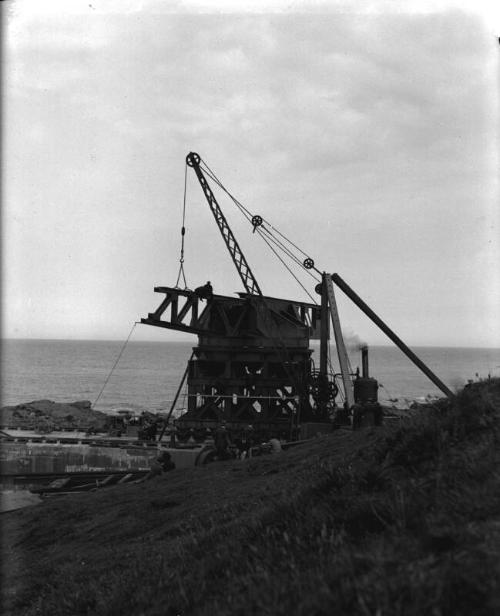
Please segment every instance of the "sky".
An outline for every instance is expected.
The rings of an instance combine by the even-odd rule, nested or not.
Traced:
[[[410,2],[252,2],[120,0],[8,1],[3,3],[2,336],[8,338],[126,339],[134,322],[156,309],[162,299],[152,288],[176,285],[179,265],[186,154],[197,151],[235,197],[251,212],[262,216],[312,258],[320,271],[336,272],[410,345],[500,347],[499,116],[500,11],[492,3],[459,1]],[[190,289],[210,280],[216,293],[231,295],[243,288],[194,174],[188,170],[186,198],[185,272]],[[223,193],[213,190],[265,295],[310,300]],[[388,344],[387,338],[337,290],[338,307],[345,333],[373,344]],[[138,324],[133,334],[136,340],[186,339],[186,335]],[[297,272],[308,291],[314,295],[314,280]]]

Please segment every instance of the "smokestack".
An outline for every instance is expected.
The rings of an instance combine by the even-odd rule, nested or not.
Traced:
[[[368,352],[368,347],[369,346],[365,345],[361,347],[362,361],[362,377],[364,378],[368,378],[369,376]]]

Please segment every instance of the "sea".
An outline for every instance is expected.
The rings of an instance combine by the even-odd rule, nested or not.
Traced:
[[[3,340],[0,350],[1,375],[0,406],[9,406],[43,399],[58,402],[90,401],[94,409],[110,414],[126,409],[138,414],[144,411],[156,413],[170,410],[193,348],[193,342],[142,342],[53,340],[11,340]],[[379,380],[379,400],[383,404],[401,409],[407,408],[413,401],[431,400],[443,395],[397,347],[373,346],[369,350],[370,375]],[[427,364],[450,389],[456,390],[467,383],[500,375],[500,349],[471,348],[413,347],[414,353]],[[9,511],[40,503],[40,497],[20,487],[6,488],[0,484],[0,512]],[[187,405],[187,391],[183,388],[172,415],[180,415]],[[360,350],[354,346],[349,349],[350,364],[354,371],[361,363]],[[319,345],[313,340],[313,360],[319,365]],[[333,370],[339,372],[333,351],[331,357]]]
[[[23,340],[8,339],[1,343],[1,406],[9,406],[44,399],[62,402],[89,400],[95,410],[113,414],[121,410],[159,412],[169,412],[195,342],[153,342],[131,341],[124,346],[123,341]],[[403,408],[413,401],[442,396],[436,386],[395,346],[371,346],[369,350],[370,374],[380,382],[379,399],[382,403]],[[500,349],[473,348],[414,347],[412,349],[451,390],[459,389],[468,382],[500,376]],[[360,351],[351,347],[349,353],[352,370],[361,365]],[[186,389],[180,393],[175,411],[186,408]],[[319,364],[319,346],[313,341],[313,359]],[[340,371],[336,366],[333,350],[331,357],[334,371]]]

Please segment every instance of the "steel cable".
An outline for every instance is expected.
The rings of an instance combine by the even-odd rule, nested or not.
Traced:
[[[279,254],[276,249],[271,246],[272,243],[284,252],[288,257],[302,268],[311,276],[316,280],[318,280],[303,264],[297,256],[267,229],[262,230],[254,225],[254,228],[290,274],[296,281],[310,299],[315,303],[315,300]],[[207,164],[202,159],[203,170],[228,196],[233,202],[247,220],[252,224],[252,213],[228,191]],[[288,351],[278,331],[279,340],[277,345],[274,336],[270,335],[274,349],[280,357],[281,354],[280,346],[288,358]],[[282,362],[289,379],[299,394],[301,389],[281,356]],[[276,232],[304,255],[308,255],[305,253],[272,226],[267,223]],[[270,309],[264,297],[261,298],[266,308],[267,315],[270,316]],[[293,412],[291,418],[292,422],[290,427],[292,430],[293,420]],[[266,233],[268,237],[263,234]]]
[[[182,276],[184,283],[184,289],[188,289],[187,283],[184,270],[184,257],[185,235],[185,228],[186,206],[187,182],[187,164],[186,162],[185,167],[184,192],[183,203],[182,226],[181,231],[181,244],[180,257],[179,261],[180,265],[177,280],[174,288],[179,288],[179,282],[182,274]]]
[[[293,261],[303,269],[310,276],[318,282],[319,280],[309,269],[305,268],[302,261],[287,247],[266,228],[262,229],[256,227],[255,229],[279,259],[288,271],[294,278],[310,298],[315,301],[303,285],[279,256],[266,239],[263,234],[267,233],[269,241],[272,242],[281,250]],[[210,168],[204,160],[202,162],[206,173],[229,197],[242,213],[251,224],[252,220],[252,215],[250,211],[228,191]],[[303,255],[309,256],[265,219],[266,224]]]
[[[93,404],[94,408],[95,407],[108,383],[125,349],[136,326],[137,322],[134,323],[126,339],[110,372],[108,375],[100,392]]]

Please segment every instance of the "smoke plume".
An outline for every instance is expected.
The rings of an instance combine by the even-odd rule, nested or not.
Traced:
[[[352,353],[361,350],[361,348],[369,345],[361,339],[360,336],[355,333],[351,330],[341,332],[343,333],[344,342],[348,352]]]

